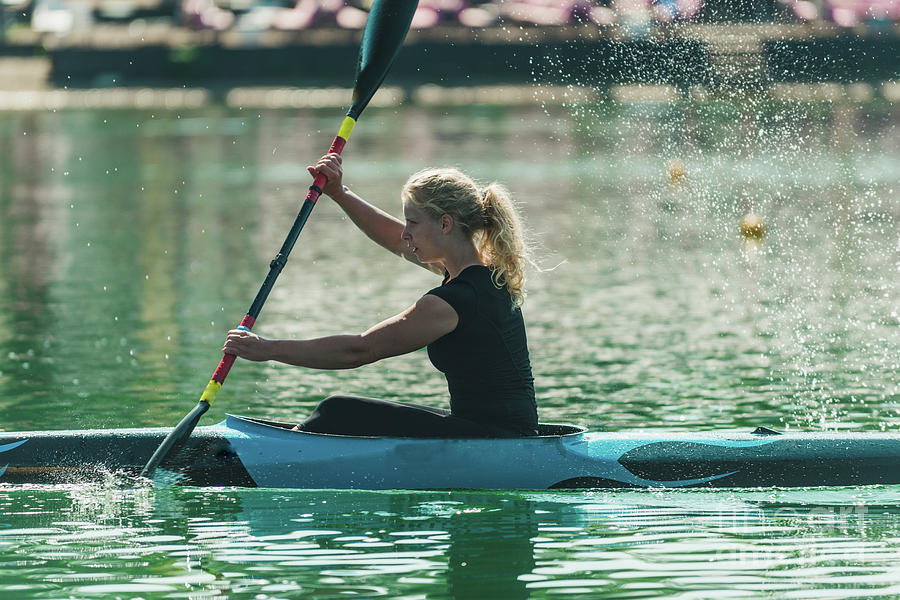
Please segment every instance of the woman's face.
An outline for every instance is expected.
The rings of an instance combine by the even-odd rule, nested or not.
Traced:
[[[425,212],[410,203],[406,202],[403,206],[405,222],[405,226],[401,235],[402,240],[406,242],[410,249],[422,263],[428,263],[437,262],[443,259],[442,243],[442,233],[441,220],[432,217]]]

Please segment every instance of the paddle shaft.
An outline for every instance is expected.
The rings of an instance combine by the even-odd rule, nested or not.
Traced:
[[[358,118],[381,84],[405,37],[417,6],[417,0],[373,0],[361,42],[353,95],[353,102],[329,151],[340,154]],[[141,472],[141,477],[149,477],[164,458],[180,446],[190,435],[200,418],[210,407],[235,361],[235,355],[224,355],[197,404],[166,438]],[[238,327],[247,331],[251,330],[295,243],[326,183],[326,178],[319,174],[315,178],[295,221],[276,257],[270,262],[270,270],[248,312]]]
[[[312,184],[297,216],[278,253],[270,263],[270,269],[251,306],[237,328],[250,331],[259,315],[299,236],[320,195],[327,180],[323,174],[317,174]],[[200,400],[202,402],[211,403],[220,389],[236,359],[235,355],[225,354],[221,360]],[[355,122],[348,116],[327,152],[341,154]]]
[[[275,258],[270,262],[269,271],[247,313],[237,328],[250,331],[255,323],[302,230],[322,192],[327,179],[323,174],[317,174],[298,213],[292,226]],[[164,440],[148,461],[141,473],[141,477],[149,477],[164,458],[183,444],[195,428],[200,418],[209,408],[222,386],[236,359],[236,355],[224,354],[196,406],[182,420]],[[341,154],[355,124],[355,119],[347,115],[328,152]]]

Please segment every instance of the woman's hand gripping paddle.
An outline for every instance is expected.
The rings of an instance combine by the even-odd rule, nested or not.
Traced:
[[[358,118],[380,86],[404,40],[417,5],[417,0],[374,0],[362,38],[356,72],[352,104],[328,152],[341,153]],[[181,421],[165,439],[147,463],[141,473],[141,477],[150,477],[158,465],[186,441],[202,416],[209,408],[225,380],[235,360],[235,355],[224,355],[197,404]],[[270,270],[248,312],[239,325],[240,329],[251,330],[304,225],[322,192],[327,178],[320,174],[315,178],[296,218],[279,252],[270,264]]]

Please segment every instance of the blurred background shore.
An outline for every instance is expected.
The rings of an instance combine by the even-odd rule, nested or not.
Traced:
[[[900,0],[773,0],[768,2],[699,0],[421,0],[405,50],[392,69],[389,84],[375,100],[383,105],[404,103],[441,104],[652,100],[754,93],[797,99],[898,100],[900,89]],[[0,27],[0,111],[75,107],[154,106],[180,107],[217,102],[240,105],[305,107],[345,105],[367,4],[351,0],[97,0],[3,0]]]

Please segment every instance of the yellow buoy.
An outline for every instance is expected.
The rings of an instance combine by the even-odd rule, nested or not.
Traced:
[[[686,167],[684,162],[679,159],[672,159],[667,164],[667,168],[669,183],[675,185],[683,183],[686,175]]]
[[[747,239],[760,240],[765,236],[765,224],[760,216],[752,212],[744,215],[740,222],[740,227],[742,236]]]

